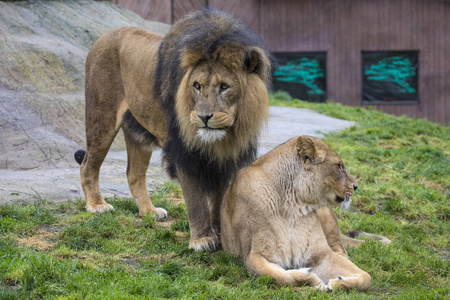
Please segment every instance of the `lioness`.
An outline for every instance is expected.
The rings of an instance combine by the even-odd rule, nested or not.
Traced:
[[[226,193],[221,210],[222,229],[221,236],[223,249],[241,257],[249,271],[258,275],[267,275],[274,278],[279,285],[307,285],[316,286],[321,290],[331,290],[337,286],[348,289],[353,288],[362,291],[368,289],[371,279],[368,273],[358,268],[347,257],[335,215],[326,205],[340,204],[347,206],[357,186],[355,179],[348,173],[341,159],[330,147],[316,137],[300,136],[289,141],[261,157],[249,166],[240,170],[235,180]]]
[[[228,14],[214,10],[204,9],[188,15],[173,25],[166,36],[130,27],[123,27],[108,32],[97,41],[89,52],[86,63],[86,131],[87,151],[79,150],[75,156],[80,165],[81,182],[86,199],[86,210],[93,212],[103,212],[114,208],[103,200],[99,187],[99,170],[117,132],[122,128],[125,136],[128,158],[127,177],[131,192],[139,208],[139,215],[154,214],[160,221],[168,218],[165,209],[154,207],[149,197],[146,186],[146,172],[154,147],[163,147],[165,167],[170,175],[180,181],[188,215],[191,236],[189,246],[197,250],[213,250],[219,245],[220,215],[220,206],[224,193],[237,170],[254,160],[260,130],[268,116],[268,98],[267,89],[270,79],[270,56],[261,38],[242,23]]]

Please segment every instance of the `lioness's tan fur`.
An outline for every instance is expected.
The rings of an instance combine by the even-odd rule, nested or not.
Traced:
[[[120,127],[124,130],[128,156],[127,177],[131,192],[139,208],[141,217],[149,212],[160,220],[166,220],[167,212],[163,209],[154,207],[148,195],[146,184],[146,172],[154,146],[164,147],[164,160],[169,174],[179,179],[181,185],[189,219],[191,236],[190,247],[196,250],[215,250],[219,243],[220,221],[220,206],[226,189],[238,169],[255,158],[258,135],[268,116],[268,100],[267,89],[270,79],[270,68],[269,55],[261,40],[245,26],[227,14],[212,10],[202,10],[187,16],[173,25],[166,37],[128,26],[110,31],[98,40],[89,53],[86,63],[86,130],[87,150],[81,164],[81,181],[86,200],[86,210],[93,212],[103,212],[114,208],[103,200],[99,187],[99,169]]]
[[[234,182],[227,191],[221,211],[222,227],[222,244],[224,249],[241,257],[249,271],[258,275],[267,275],[272,277],[281,285],[298,285],[309,284],[323,290],[329,290],[338,287],[365,290],[370,286],[370,276],[351,262],[347,257],[335,215],[327,205],[349,201],[357,184],[353,177],[349,175],[338,155],[327,145],[317,138],[302,136],[290,140],[258,159],[249,166],[240,170]]]

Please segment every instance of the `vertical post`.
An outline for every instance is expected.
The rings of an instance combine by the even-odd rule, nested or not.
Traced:
[[[171,0],[171,23],[173,26],[174,22],[174,0]]]

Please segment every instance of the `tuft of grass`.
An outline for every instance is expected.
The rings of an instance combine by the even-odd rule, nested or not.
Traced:
[[[360,187],[354,195],[352,209],[348,211],[335,210],[339,219],[341,231],[360,230],[386,236],[394,242],[386,247],[370,239],[359,248],[349,249],[349,259],[372,276],[371,288],[365,293],[337,290],[330,293],[321,293],[310,287],[279,287],[267,276],[256,277],[248,272],[240,259],[223,251],[213,253],[188,250],[189,225],[180,187],[174,183],[167,183],[149,194],[156,206],[164,207],[169,213],[169,223],[159,223],[152,216],[138,217],[138,208],[132,199],[107,198],[116,210],[102,214],[92,214],[84,210],[84,201],[52,204],[41,201],[33,205],[0,206],[0,299],[39,299],[43,298],[74,299],[152,299],[156,298],[207,299],[405,299],[448,299],[450,295],[449,235],[450,231],[450,176],[450,128],[426,121],[392,117],[369,109],[347,107],[335,103],[313,104],[299,101],[282,92],[271,97],[271,104],[284,105],[312,109],[328,115],[354,121],[358,125],[327,135],[324,139],[341,157],[349,170],[357,179]]]
[[[39,201],[32,205],[21,205],[17,206],[13,205],[4,206],[0,206],[0,233],[3,234],[13,233],[21,236],[33,234],[41,225],[47,224],[51,224],[56,221],[54,216],[49,211],[44,201]]]
[[[119,221],[117,217],[114,213],[105,213],[81,222],[66,227],[59,237],[59,246],[66,246],[71,249],[76,250],[97,250],[110,251],[114,252],[118,250],[120,244],[126,247],[127,235],[134,235],[131,226],[127,226]]]
[[[170,229],[174,231],[187,232],[189,231],[189,224],[188,220],[184,219],[182,220],[176,220],[171,224]]]
[[[290,94],[284,91],[276,91],[270,94],[270,100],[272,103],[276,101],[277,102],[283,103],[288,102],[292,102],[293,100],[293,99],[290,95]]]

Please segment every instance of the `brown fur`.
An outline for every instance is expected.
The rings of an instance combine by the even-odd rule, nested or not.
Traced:
[[[86,63],[86,129],[87,151],[80,168],[81,182],[86,199],[86,210],[93,212],[103,212],[114,208],[105,202],[99,189],[99,170],[112,142],[123,123],[123,115],[129,109],[135,118],[162,143],[167,139],[167,120],[165,111],[157,99],[147,96],[153,94],[153,85],[148,83],[148,79],[154,77],[154,70],[157,64],[157,51],[163,36],[127,26],[110,31],[100,38],[89,52]],[[128,156],[127,176],[131,192],[137,203],[141,215],[145,215],[148,211],[158,216],[160,220],[166,219],[167,214],[164,210],[154,207],[149,198],[146,188],[145,175],[152,152],[138,148],[128,131],[124,131],[126,141]]]
[[[187,209],[191,232],[190,247],[196,250],[208,249],[212,250],[217,247],[220,227],[220,205],[227,187],[238,169],[253,159],[260,130],[268,118],[268,100],[267,89],[270,79],[270,68],[269,55],[258,38],[242,24],[229,15],[216,11],[202,10],[185,17],[174,25],[165,37],[136,28],[124,27],[110,31],[98,40],[89,53],[86,64],[86,128],[87,150],[81,165],[81,182],[86,198],[87,211],[101,212],[113,209],[103,198],[99,189],[99,169],[118,130],[123,127],[128,155],[127,175],[130,189],[142,216],[149,212],[160,220],[165,220],[168,213],[163,209],[154,207],[148,195],[146,187],[146,173],[153,146],[164,146],[164,158],[169,174],[180,180]],[[135,131],[137,127],[140,131],[138,136]],[[201,88],[195,88],[197,82]]]
[[[249,166],[240,170],[234,182],[227,191],[221,210],[222,228],[221,236],[224,250],[234,253],[243,259],[246,266],[252,273],[271,276],[281,285],[299,285],[308,284],[323,290],[330,290],[338,286],[344,288],[354,288],[365,291],[370,285],[370,276],[351,262],[348,258],[341,236],[335,215],[328,205],[334,205],[344,201],[349,201],[357,185],[355,180],[347,171],[338,155],[327,145],[317,138],[302,136],[290,140],[257,160]]]
[[[233,72],[221,63],[216,63],[214,67],[216,72],[207,77],[203,76],[210,67],[206,62],[195,67],[190,67],[181,81],[176,100],[176,110],[179,121],[182,139],[188,147],[199,149],[214,160],[235,159],[240,155],[242,151],[248,148],[249,142],[256,146],[257,137],[268,116],[268,97],[266,85],[256,74],[247,74],[238,70]],[[197,135],[197,130],[205,124],[198,116],[199,114],[208,115],[213,114],[207,125],[213,128],[227,128],[227,135],[221,140],[214,143],[204,143]],[[226,80],[232,84],[226,91],[227,95],[218,99],[212,98],[217,91],[217,84],[213,81],[221,81]],[[203,89],[198,92],[191,89],[193,81],[199,81]],[[267,101],[261,102],[261,99],[267,99]]]

